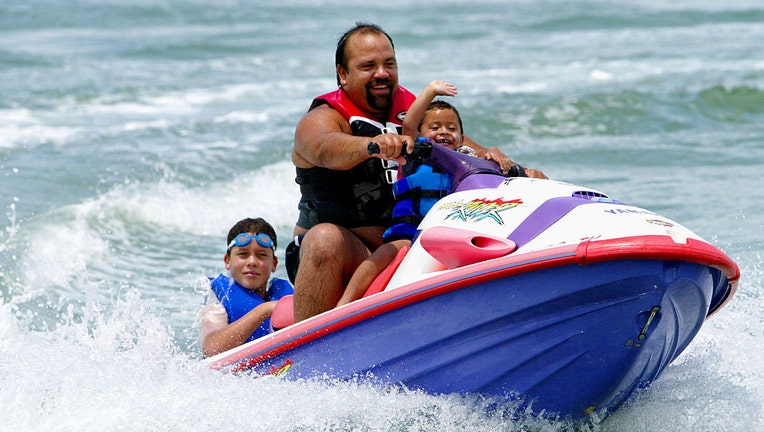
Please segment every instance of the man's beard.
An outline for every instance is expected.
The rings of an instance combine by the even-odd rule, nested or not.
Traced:
[[[367,90],[367,102],[370,108],[381,113],[388,112],[392,106],[393,99],[392,95],[393,93],[393,89],[391,85],[387,94],[378,96],[374,96],[371,92]],[[371,83],[370,87],[374,85],[380,83]],[[387,82],[386,84],[390,85],[392,83]]]

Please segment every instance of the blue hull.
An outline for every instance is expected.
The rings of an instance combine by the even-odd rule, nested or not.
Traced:
[[[618,408],[636,389],[648,385],[692,341],[715,302],[729,295],[730,287],[722,271],[710,266],[678,261],[650,260],[617,260],[583,265],[575,264],[551,265],[549,257],[531,263],[512,261],[485,266],[371,296],[276,333],[216,362],[215,368],[249,369],[257,374],[280,372],[289,379],[308,378],[365,379],[398,384],[435,394],[472,393],[520,400],[534,411],[580,419],[594,412],[604,415]],[[530,273],[522,270],[529,265],[535,267]],[[565,261],[568,253],[554,259]]]

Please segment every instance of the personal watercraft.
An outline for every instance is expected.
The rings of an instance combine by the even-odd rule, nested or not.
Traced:
[[[277,374],[289,379],[368,379],[436,394],[476,394],[519,401],[524,410],[571,419],[608,415],[626,401],[636,390],[648,386],[689,345],[706,319],[730,301],[740,275],[739,268],[725,253],[680,224],[655,212],[621,202],[597,190],[553,180],[504,177],[493,162],[467,156],[434,144],[417,155],[453,175],[454,192],[439,200],[420,224],[414,240],[375,281],[362,299],[278,330],[269,335],[205,360],[211,368],[257,375]],[[291,320],[290,299],[283,299],[274,313],[273,323]]]

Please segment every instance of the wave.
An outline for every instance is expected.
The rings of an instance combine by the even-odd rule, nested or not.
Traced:
[[[166,179],[153,183],[133,183],[116,187],[97,197],[51,210],[14,224],[3,238],[2,249],[5,256],[14,257],[0,275],[5,297],[23,302],[30,311],[40,312],[38,326],[45,327],[47,322],[55,322],[56,311],[69,304],[80,304],[95,294],[108,297],[130,287],[141,287],[150,299],[165,298],[160,304],[197,308],[199,298],[182,294],[183,288],[194,292],[200,277],[216,274],[221,269],[225,235],[229,227],[242,218],[261,216],[273,224],[279,235],[281,251],[287,245],[297,213],[296,205],[300,195],[293,181],[293,169],[290,163],[282,162],[203,186],[188,186]],[[194,315],[189,311],[188,319],[175,322],[180,330]],[[171,301],[173,296],[183,297],[182,301]]]
[[[716,10],[703,5],[662,3],[648,4],[635,3],[628,5],[592,1],[573,3],[562,2],[556,7],[544,6],[545,10],[553,10],[551,14],[537,14],[543,18],[536,21],[530,21],[525,28],[538,31],[579,30],[599,30],[648,29],[743,23],[750,24],[760,23],[764,18],[764,9],[752,4]]]
[[[651,91],[629,90],[583,93],[579,95],[556,95],[548,98],[545,94],[511,94],[501,97],[502,101],[491,106],[478,103],[463,110],[466,134],[496,136],[490,139],[500,142],[507,141],[507,134],[524,141],[552,138],[645,136],[678,133],[691,130],[699,134],[742,123],[759,124],[764,120],[764,92],[759,88],[748,86],[739,86],[728,88],[721,84],[708,88],[699,89],[688,95],[683,94],[688,89],[674,89],[676,94],[657,93],[655,89]]]
[[[717,85],[701,91],[693,100],[691,106],[708,119],[720,122],[739,123],[761,123],[764,112],[764,91],[757,87],[744,85],[732,86]]]

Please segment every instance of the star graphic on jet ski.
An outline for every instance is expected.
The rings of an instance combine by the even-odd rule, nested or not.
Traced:
[[[453,211],[446,216],[445,219],[456,219],[464,221],[470,219],[474,221],[481,221],[488,218],[503,226],[504,222],[499,213],[510,209],[522,204],[522,199],[515,199],[508,201],[499,198],[490,200],[485,198],[480,198],[471,200],[466,202],[462,201],[448,203],[441,207],[441,209],[453,208]]]

